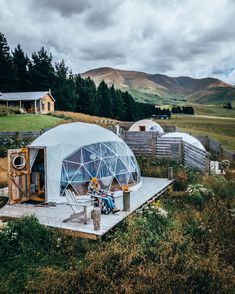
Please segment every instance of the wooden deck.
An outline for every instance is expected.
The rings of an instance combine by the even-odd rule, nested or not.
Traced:
[[[130,200],[130,211],[126,212],[123,211],[123,201],[122,196],[115,198],[117,208],[121,211],[115,214],[103,215],[101,217],[101,229],[98,231],[94,231],[93,222],[91,218],[88,218],[88,223],[83,225],[83,218],[77,220],[72,222],[63,223],[63,220],[69,217],[72,213],[71,208],[65,204],[58,204],[55,206],[47,206],[27,204],[23,204],[7,205],[0,210],[0,218],[3,216],[13,217],[17,218],[28,215],[35,215],[38,219],[40,223],[52,227],[64,229],[66,233],[76,236],[84,237],[92,239],[99,239],[121,221],[130,214],[153,200],[163,193],[172,182],[170,180],[162,178],[158,178],[142,177],[142,185],[139,190],[131,193]]]

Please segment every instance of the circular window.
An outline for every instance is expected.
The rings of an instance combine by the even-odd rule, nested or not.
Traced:
[[[20,155],[18,155],[14,157],[12,161],[13,167],[16,169],[23,169],[25,167],[26,163],[26,161],[24,157]]]
[[[95,154],[91,154],[90,157],[91,160],[95,160],[96,159],[96,155]]]

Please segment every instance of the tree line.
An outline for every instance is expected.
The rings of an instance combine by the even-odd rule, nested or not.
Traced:
[[[13,50],[11,51],[4,34],[0,33],[0,92],[29,91],[39,91],[51,89],[53,97],[56,99],[56,109],[60,110],[80,112],[92,115],[103,116],[123,120],[128,120],[133,121],[147,117],[160,112],[154,105],[136,102],[132,96],[127,91],[123,92],[113,86],[109,87],[103,80],[96,88],[95,84],[89,77],[84,79],[78,74],[74,75],[71,70],[67,67],[64,61],[53,63],[53,58],[52,54],[47,52],[44,47],[37,51],[33,52],[30,59],[23,50],[20,44]]]
[[[193,107],[189,106],[181,106],[183,107],[177,106],[173,106],[171,112],[174,114],[187,114],[194,115],[194,111]]]

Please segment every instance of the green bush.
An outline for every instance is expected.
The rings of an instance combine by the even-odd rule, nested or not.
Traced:
[[[213,191],[209,188],[201,184],[192,184],[190,185],[189,185],[186,192],[187,192],[187,196],[186,198],[187,202],[191,204],[200,209],[202,209],[203,206],[206,200],[207,197],[208,199],[214,195]]]
[[[11,114],[20,114],[21,112],[20,113],[20,109],[19,107],[15,107],[11,106],[0,105],[0,116],[5,116]]]
[[[0,138],[0,157],[4,157],[7,156],[7,151],[10,149],[15,149],[22,148],[26,146],[31,143],[33,139],[29,138],[25,139],[7,138]]]
[[[230,177],[227,178],[221,175],[212,175],[208,177],[204,177],[203,181],[205,186],[212,190],[215,196],[221,198],[230,198],[234,196],[235,194],[235,183],[234,178]]]

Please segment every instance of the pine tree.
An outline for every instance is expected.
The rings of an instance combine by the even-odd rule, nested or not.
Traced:
[[[46,90],[53,87],[55,75],[54,68],[52,64],[52,59],[53,59],[51,54],[48,55],[47,51],[46,51],[43,46],[37,53],[35,51],[32,55],[32,62],[30,66],[30,75],[32,83],[32,89],[36,91],[42,90]]]
[[[115,90],[114,85],[112,85],[110,89],[110,94],[112,98],[112,109],[113,117],[117,119],[123,119],[124,115],[123,102],[122,95],[120,90]]]
[[[10,54],[10,49],[8,45],[7,41],[4,35],[5,34],[0,33],[0,91],[3,92],[7,92],[14,91],[15,89],[14,85],[15,79],[15,73],[12,58]]]
[[[18,45],[12,53],[13,57],[13,61],[16,73],[15,86],[16,90],[19,91],[27,91],[31,90],[32,84],[30,80],[30,78],[28,70],[30,62],[29,58],[24,53],[20,45],[18,43]]]
[[[110,94],[109,89],[107,85],[103,79],[99,85],[97,91],[98,89],[98,98],[100,105],[100,109],[99,114],[102,116],[108,117],[112,117],[113,116],[112,109],[112,98]]]

